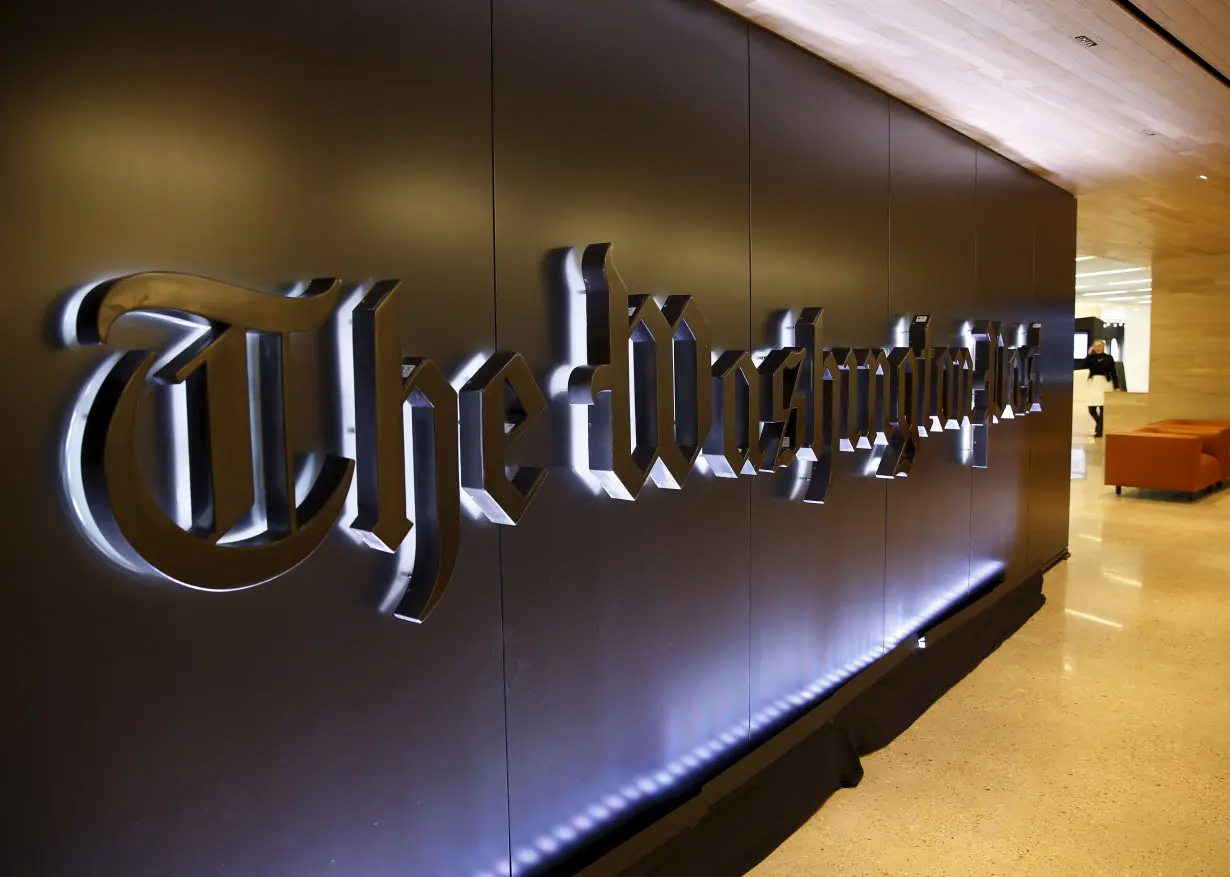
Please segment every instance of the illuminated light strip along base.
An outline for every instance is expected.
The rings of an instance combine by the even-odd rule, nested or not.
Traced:
[[[586,808],[568,821],[541,835],[530,845],[521,846],[513,854],[513,859],[498,862],[493,869],[477,872],[473,877],[518,877],[576,847],[584,838],[643,800],[650,800],[697,772],[720,755],[734,750],[741,743],[750,744],[766,736],[764,730],[782,726],[786,719],[796,717],[884,656],[896,646],[919,633],[971,593],[979,590],[1003,571],[1004,563],[986,562],[972,569],[970,576],[935,599],[920,613],[896,629],[886,645],[875,648],[835,669],[806,687],[781,698],[752,716],[750,732],[742,722],[653,773],[644,775]]]
[[[955,603],[982,587],[1002,573],[1005,567],[1003,563],[989,561],[972,568],[968,582],[952,588],[942,594],[925,607],[921,613],[901,625],[890,635],[888,645],[890,649],[913,636],[950,610]]]

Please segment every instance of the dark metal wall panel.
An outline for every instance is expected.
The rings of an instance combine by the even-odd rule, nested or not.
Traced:
[[[1038,179],[1033,182],[1034,216],[1034,285],[1036,314],[1043,322],[1043,411],[1033,419],[1030,459],[1029,565],[1036,568],[1061,554],[1068,546],[1072,417],[1072,371],[1066,360],[1074,331],[1076,216],[1076,202],[1069,194]]]
[[[101,357],[100,348],[61,350],[43,332],[57,295],[108,274],[151,269],[182,270],[266,290],[320,275],[404,279],[403,342],[407,354],[430,355],[447,371],[493,342],[489,7],[485,0],[396,5],[321,1],[304,4],[73,4],[71,15],[52,4],[28,5],[5,24],[0,114],[0,191],[4,192],[0,334],[5,380],[0,392],[5,463],[3,656],[5,792],[17,805],[6,821],[1,870],[12,877],[128,875],[470,875],[508,855],[497,532],[493,526],[468,526],[453,586],[429,624],[418,626],[380,615],[378,589],[394,572],[393,558],[357,547],[337,532],[306,565],[269,584],[222,596],[137,579],[107,565],[77,533],[60,491],[59,452],[65,416],[80,383]],[[313,366],[291,375],[297,448],[311,451],[325,432],[310,426],[317,400],[332,396]]]
[[[66,14],[45,3],[6,3],[0,28],[0,357],[0,443],[6,459],[0,664],[4,790],[21,805],[4,826],[0,871],[20,877],[362,874],[366,877],[530,873],[657,796],[689,784],[795,705],[790,696],[879,650],[976,564],[1003,564],[1014,579],[1061,550],[1066,536],[1067,456],[1074,200],[845,74],[702,0],[493,0],[185,4],[88,1]],[[495,348],[523,352],[553,404],[512,449],[510,462],[550,467],[549,480],[515,528],[463,519],[460,558],[445,600],[423,626],[392,620],[379,607],[399,562],[335,532],[305,565],[264,586],[221,596],[140,580],[105,563],[77,532],[60,484],[65,416],[103,350],[63,348],[55,339],[57,305],[72,288],[108,275],[151,269],[181,270],[268,291],[321,274],[363,282],[399,276],[403,352],[433,358],[449,376]],[[714,349],[769,348],[781,311],[825,306],[827,346],[890,346],[899,316],[932,314],[936,344],[959,344],[964,319],[1047,320],[1045,415],[994,428],[989,470],[962,469],[955,435],[927,438],[912,478],[886,483],[867,474],[868,451],[840,454],[835,484],[824,507],[791,500],[796,473],[725,480],[694,471],[681,492],[648,485],[634,503],[594,494],[572,468],[570,408],[558,392],[575,360],[562,249],[611,240],[630,293],[694,295],[709,323]],[[288,382],[297,450],[340,450],[333,391],[318,361],[330,348],[327,332],[296,339]]]
[[[889,160],[888,155],[889,98],[773,35],[751,30],[752,158],[751,178],[753,347],[777,347],[782,312],[824,306],[826,345],[875,347],[887,342]],[[791,697],[854,662],[875,654],[883,641],[885,482],[861,474],[871,452],[840,453],[829,501],[824,506],[801,503],[803,464],[774,476],[758,475],[752,487],[751,645],[752,713],[757,724],[777,718],[775,707],[791,712]]]
[[[553,418],[522,443],[519,460],[551,465],[551,475],[522,522],[501,532],[507,633],[508,721],[513,850],[517,868],[531,868],[543,852],[574,844],[661,787],[678,781],[680,767],[702,743],[743,738],[748,725],[748,632],[749,483],[692,475],[680,492],[648,485],[634,503],[592,494],[568,469],[567,403],[555,396]],[[613,240],[616,261],[630,293],[695,295],[718,348],[742,348],[748,344],[748,138],[747,25],[706,2],[497,1],[494,20],[496,231],[499,345],[523,352],[545,388],[568,362],[565,306],[552,250]]]
[[[1030,194],[1033,178],[1024,169],[981,147],[977,153],[977,268],[975,317],[980,320],[996,320],[1012,328],[1033,318],[1033,217]],[[971,572],[1000,568],[1007,581],[1018,581],[1026,571],[1029,503],[1029,455],[1031,428],[1027,418],[1005,419],[991,427],[988,467],[973,469],[971,544]],[[1015,346],[1017,339],[1007,334],[1004,346]]]
[[[889,310],[897,336],[909,330],[907,321],[920,314],[931,315],[932,346],[965,347],[969,342],[966,333],[975,314],[976,148],[970,141],[922,114],[894,101],[891,118],[891,211],[892,241]],[[969,549],[972,472],[961,430],[930,431],[920,444],[919,455],[908,477],[889,484],[886,566],[886,634],[891,646],[966,588],[971,574]]]

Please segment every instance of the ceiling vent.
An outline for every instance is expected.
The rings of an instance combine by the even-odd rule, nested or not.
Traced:
[[[1084,35],[1076,36],[1075,41],[1088,48],[1092,48],[1098,45],[1097,42],[1088,36]]]

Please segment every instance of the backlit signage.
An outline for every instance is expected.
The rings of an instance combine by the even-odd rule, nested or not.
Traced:
[[[458,553],[463,506],[499,525],[516,526],[549,476],[545,468],[509,466],[508,450],[548,408],[548,399],[522,355],[502,350],[485,357],[456,386],[430,358],[407,357],[401,345],[399,280],[384,280],[351,293],[336,279],[315,280],[288,296],[264,293],[197,276],[141,272],[92,285],[75,300],[67,326],[77,344],[106,344],[118,320],[129,314],[152,314],[179,321],[187,338],[172,349],[122,351],[109,358],[83,389],[65,440],[65,477],[74,510],[91,541],[114,562],[206,591],[233,591],[266,582],[306,561],[338,522],[375,550],[411,553],[391,608],[396,616],[422,622],[445,595]],[[972,347],[932,347],[929,316],[909,317],[896,347],[825,348],[823,307],[808,307],[782,321],[782,344],[766,351],[715,349],[699,302],[694,296],[629,294],[615,266],[610,244],[593,244],[580,257],[582,324],[574,348],[584,359],[569,365],[561,398],[573,411],[573,468],[607,497],[632,502],[651,481],[661,489],[683,489],[697,471],[728,479],[794,469],[797,502],[824,503],[829,497],[837,453],[868,453],[867,473],[888,479],[908,476],[933,431],[963,430],[969,464],[987,466],[989,429],[1001,419],[1041,410],[1040,323],[1009,333],[995,320],[972,324]],[[345,307],[339,408],[352,419],[344,452],[324,456],[311,471],[297,465],[285,384],[291,336],[331,326]],[[166,434],[183,464],[172,512],[151,493],[138,440],[140,404],[151,390],[168,397]]]

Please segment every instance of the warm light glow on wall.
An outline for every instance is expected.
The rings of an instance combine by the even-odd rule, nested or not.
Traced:
[[[1136,272],[1148,270],[1142,267],[1134,267],[1136,268],[1115,269],[1095,272],[1079,273],[1075,276],[1078,278],[1113,275]]]

